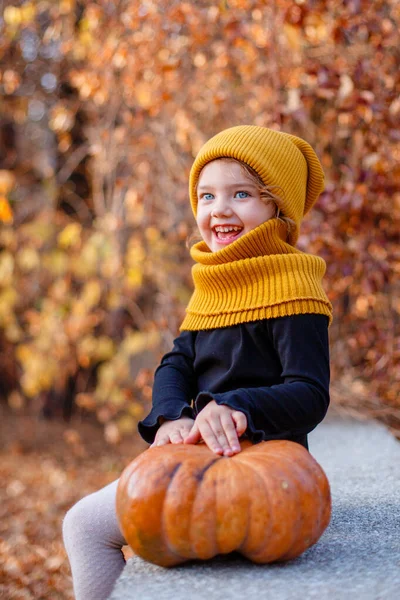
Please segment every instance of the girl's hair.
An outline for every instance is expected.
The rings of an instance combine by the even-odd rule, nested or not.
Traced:
[[[285,223],[287,228],[287,237],[296,226],[295,222],[291,219],[281,214],[281,211],[284,198],[284,191],[278,186],[268,186],[264,184],[257,172],[251,167],[244,162],[240,160],[227,157],[222,157],[213,160],[220,160],[231,161],[239,163],[245,173],[257,187],[260,193],[260,197],[263,202],[267,204],[273,202],[276,208],[276,213],[274,217]],[[204,239],[202,237],[198,229],[186,238],[186,248],[190,249],[190,246]],[[197,183],[196,185],[196,192],[197,190]]]

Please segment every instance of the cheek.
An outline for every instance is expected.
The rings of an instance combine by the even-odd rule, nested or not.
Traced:
[[[197,217],[196,219],[197,225],[199,228],[200,229],[207,229],[208,227],[209,217],[201,211],[197,213]]]

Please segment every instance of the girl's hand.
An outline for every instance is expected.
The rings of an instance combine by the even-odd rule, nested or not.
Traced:
[[[241,412],[224,405],[218,405],[213,399],[204,407],[198,415],[189,434],[184,439],[184,444],[195,444],[202,438],[209,448],[217,454],[222,454],[226,456],[230,456],[240,452],[239,437],[244,433],[247,427],[247,419],[244,413]]]
[[[183,439],[188,435],[194,423],[194,420],[188,417],[183,417],[179,419],[171,421],[165,421],[157,431],[153,444],[149,447],[160,446],[171,443],[176,444],[183,443]]]

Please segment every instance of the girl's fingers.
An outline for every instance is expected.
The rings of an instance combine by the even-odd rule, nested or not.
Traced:
[[[183,441],[188,437],[191,432],[193,428],[191,427],[186,427],[188,426],[180,428],[180,431]]]
[[[247,419],[245,414],[239,411],[234,411],[231,416],[234,423],[235,423],[237,435],[240,437],[246,431],[247,427]]]
[[[164,421],[157,432],[153,444],[150,445],[150,448],[157,446],[162,446],[171,443],[176,444],[183,443],[184,438],[191,429],[195,420],[185,417],[174,421]]]
[[[193,426],[184,438],[184,443],[187,444],[196,444],[201,438],[200,432],[197,424],[195,423]]]
[[[221,415],[221,424],[224,430],[225,435],[229,446],[225,450],[225,455],[231,455],[240,452],[240,446],[236,429],[235,424],[232,418],[231,414]]]
[[[213,410],[210,414],[193,422],[184,422],[176,429],[170,428],[160,434],[149,447],[162,446],[170,443],[175,444],[196,444],[202,439],[213,452],[227,456],[231,456],[236,453],[240,452],[240,443],[238,438],[244,433],[247,428],[247,419],[244,413],[230,410],[228,414],[223,411],[218,414]]]
[[[219,426],[216,425],[215,422],[211,423],[207,421],[203,421],[200,425],[200,432],[202,437],[204,441],[210,449],[214,452],[218,454],[223,454],[225,449],[228,447],[228,443],[224,434],[221,426],[219,421]]]
[[[155,441],[153,445],[156,446],[162,446],[167,444],[170,443],[170,437],[168,436],[163,436],[156,440]]]
[[[210,423],[225,455],[229,456],[240,451],[236,429],[231,417],[231,413],[221,413],[216,417]]]
[[[181,434],[179,430],[178,431],[174,431],[170,433],[170,442],[174,444],[183,443],[183,439]]]

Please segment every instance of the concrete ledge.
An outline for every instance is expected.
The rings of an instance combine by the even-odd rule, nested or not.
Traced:
[[[360,421],[328,415],[324,422],[309,436],[310,451],[324,469],[331,484],[332,498],[332,517],[330,525],[316,544],[295,560],[284,564],[255,565],[236,554],[216,558],[207,562],[193,562],[169,570],[152,565],[136,557],[129,560],[109,600],[236,600],[242,596],[284,600],[314,599],[323,600],[394,600],[400,597],[400,444],[383,425],[370,421]]]

